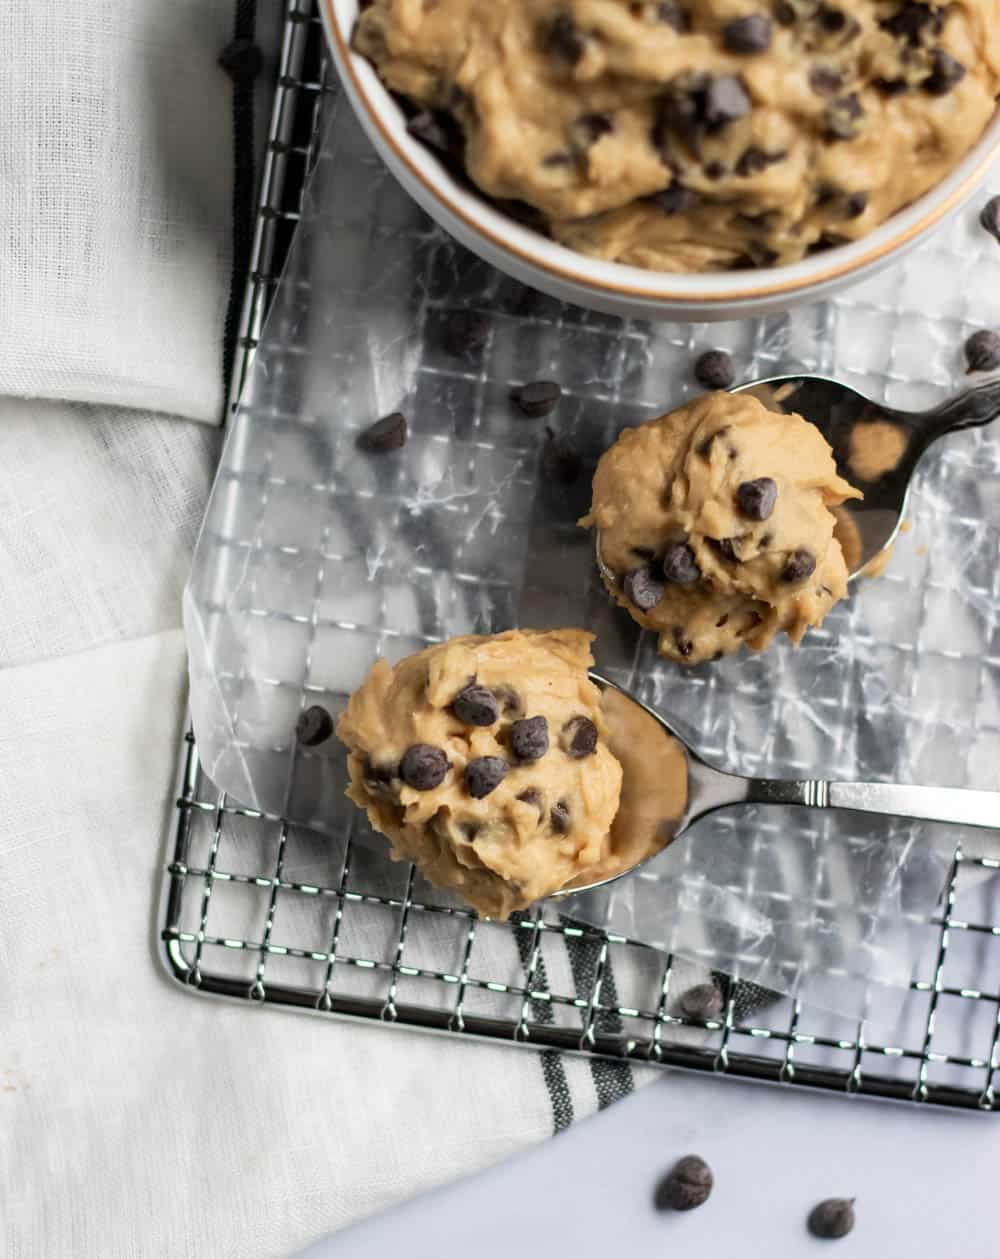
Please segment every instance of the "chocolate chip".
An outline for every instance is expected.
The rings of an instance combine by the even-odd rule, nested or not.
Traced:
[[[721,628],[727,624],[729,620],[729,614],[725,613],[719,618],[716,623],[716,628]]]
[[[698,199],[694,192],[675,181],[667,188],[652,195],[648,199],[667,215],[672,215],[687,209]]]
[[[979,222],[984,229],[1000,243],[1000,195],[991,198],[984,204],[979,216]]]
[[[843,82],[843,75],[838,71],[829,67],[817,65],[812,68],[809,73],[809,85],[813,92],[822,96],[831,96],[839,90]]]
[[[719,390],[728,389],[735,381],[735,371],[732,358],[727,352],[720,350],[711,350],[703,353],[696,359],[694,366],[694,375],[697,381],[707,389]]]
[[[625,578],[623,585],[626,596],[635,607],[642,611],[649,611],[659,603],[665,592],[665,583],[656,577],[649,566],[642,566],[628,573]]]
[[[905,79],[893,79],[877,78],[872,81],[874,87],[883,95],[887,97],[893,97],[905,93],[909,86]]]
[[[834,100],[824,110],[823,118],[825,134],[830,139],[852,139],[859,133],[859,124],[864,112],[857,94],[852,92]]]
[[[452,703],[452,709],[456,717],[465,724],[478,727],[487,727],[493,725],[499,719],[500,707],[497,698],[489,688],[470,682],[455,697]]]
[[[565,439],[557,437],[551,429],[547,429],[547,440],[542,452],[541,469],[544,478],[548,481],[563,485],[569,485],[575,483],[579,477],[582,467],[582,458],[573,446]]]
[[[669,1174],[657,1187],[654,1196],[654,1203],[657,1209],[689,1210],[704,1204],[712,1192],[714,1177],[707,1163],[700,1156],[688,1155],[678,1161]]]
[[[538,761],[549,751],[549,737],[547,719],[543,716],[536,716],[515,721],[510,728],[510,746],[513,754],[519,761]]]
[[[726,166],[720,161],[710,161],[705,165],[704,170],[705,176],[714,181],[720,180],[726,174]]]
[[[762,14],[753,14],[730,21],[722,29],[723,45],[728,52],[735,54],[752,54],[766,51],[770,46],[772,35],[772,25],[770,19]]]
[[[217,60],[217,64],[236,82],[243,83],[252,82],[259,74],[263,65],[263,55],[261,49],[252,39],[239,38],[230,42],[224,47]]]
[[[295,728],[295,737],[300,744],[307,747],[312,747],[320,745],[332,735],[334,727],[331,715],[323,706],[314,705],[305,709],[298,717]]]
[[[713,982],[707,982],[690,987],[680,995],[679,1004],[682,1014],[689,1018],[702,1020],[715,1019],[721,1014],[723,1007],[723,998],[718,986]]]
[[[734,170],[737,175],[744,177],[761,172],[769,166],[782,160],[785,153],[771,154],[755,146],[749,146],[740,156],[735,165]]]
[[[680,585],[688,585],[700,580],[701,572],[696,562],[693,549],[684,541],[677,541],[667,545],[661,565],[665,581]]]
[[[692,654],[693,650],[693,641],[687,637],[681,627],[675,626],[672,632],[675,647],[681,657],[686,658]]]
[[[823,5],[817,15],[821,28],[828,33],[837,33],[843,30],[847,23],[847,17],[841,10]]]
[[[858,191],[848,195],[844,203],[844,213],[846,218],[853,219],[860,217],[868,207],[869,197],[867,193],[862,191]]]
[[[748,114],[751,110],[751,102],[741,79],[735,76],[720,76],[710,80],[705,97],[704,117],[709,130],[716,130]]]
[[[716,539],[710,538],[705,538],[706,542],[721,558],[730,563],[740,563],[739,557],[735,550],[733,538]]]
[[[579,714],[566,722],[562,728],[559,738],[560,744],[567,755],[574,759],[582,759],[595,753],[598,741],[598,731],[593,721]]]
[[[550,808],[549,818],[552,830],[558,834],[565,834],[569,832],[571,823],[569,804],[564,800],[560,800]]]
[[[459,356],[481,347],[487,339],[490,328],[489,321],[480,313],[468,309],[452,312],[445,324],[442,340],[443,348],[452,355]]]
[[[690,21],[686,12],[677,4],[666,2],[656,4],[656,16],[658,20],[670,26],[679,33],[683,33],[689,29]]]
[[[1000,333],[989,330],[981,330],[972,334],[965,342],[965,353],[968,373],[996,370],[1000,365]]]
[[[808,1231],[815,1237],[822,1239],[840,1239],[851,1232],[855,1223],[854,1199],[830,1198],[819,1203],[811,1210],[807,1223]]]
[[[965,77],[966,69],[963,64],[942,49],[937,49],[933,52],[931,73],[924,81],[922,86],[925,91],[934,96],[945,96]]]
[[[551,413],[561,397],[561,388],[558,383],[550,380],[539,380],[524,384],[511,391],[511,398],[525,415],[532,418],[539,418]]]
[[[432,790],[441,784],[450,766],[449,762],[443,750],[433,745],[420,743],[410,746],[404,754],[400,764],[400,775],[404,783],[415,790],[422,791]]]
[[[816,568],[816,556],[806,548],[798,548],[789,555],[782,572],[782,580],[789,583],[797,583],[807,578],[813,574]]]
[[[541,812],[543,804],[542,796],[539,790],[533,787],[526,789],[517,795],[516,799],[520,802],[528,804],[536,808]]]
[[[377,421],[358,435],[357,443],[360,449],[373,453],[386,453],[399,449],[406,443],[408,436],[408,423],[403,413],[395,412]]]
[[[559,14],[549,26],[544,42],[545,49],[558,55],[575,65],[583,56],[585,49],[585,39],[576,26],[571,16],[567,14]]]
[[[919,46],[922,34],[926,29],[930,35],[939,34],[942,28],[943,20],[939,11],[928,5],[907,0],[890,18],[880,21],[879,25],[890,34],[904,41],[912,47]]]
[[[595,143],[603,136],[615,130],[612,118],[606,114],[596,113],[588,113],[578,117],[570,126],[570,133],[575,145],[579,148],[585,150]]]
[[[775,18],[780,25],[787,27],[795,24],[797,17],[795,10],[786,0],[777,0],[773,8]]]
[[[736,497],[740,512],[749,519],[760,521],[766,520],[772,513],[777,499],[777,484],[771,477],[763,477],[739,484]]]
[[[507,764],[502,758],[493,756],[484,756],[472,759],[467,764],[464,771],[464,780],[467,792],[474,798],[481,799],[488,795],[498,787],[507,774]]]

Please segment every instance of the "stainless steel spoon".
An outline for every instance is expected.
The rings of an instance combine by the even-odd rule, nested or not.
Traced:
[[[732,393],[751,393],[771,410],[784,413],[796,412],[817,426],[833,449],[839,474],[864,492],[864,499],[845,502],[841,509],[857,529],[856,554],[850,567],[850,579],[857,578],[894,540],[902,523],[911,479],[918,462],[934,441],[951,432],[982,426],[1000,416],[1000,380],[984,384],[926,412],[899,411],[874,402],[850,387],[829,378],[812,375],[778,376],[737,386]],[[849,465],[850,437],[855,425],[880,421],[896,427],[905,441],[899,460],[892,469],[871,482],[862,480]],[[597,564],[603,578],[613,584],[619,579],[602,560],[599,530],[596,536]]]
[[[647,835],[630,841],[647,854],[637,861],[604,877],[563,889],[555,895],[560,898],[603,886],[635,871],[672,840],[679,837],[704,816],[724,807],[744,804],[787,805],[820,809],[835,809],[981,827],[1000,831],[1000,792],[957,788],[907,785],[892,783],[748,778],[718,770],[701,759],[661,715],[600,674],[591,671],[590,678],[603,691],[617,692],[619,711],[623,700],[634,713],[636,729],[642,729],[642,739],[629,737],[627,724],[619,735],[621,747],[611,740],[612,751],[623,761],[627,783],[630,757],[641,757],[645,764],[667,763],[667,758],[676,759],[676,744],[681,746],[687,761],[687,798],[673,807],[668,799],[663,800],[662,816],[649,816]],[[656,724],[663,742],[650,741],[651,717]]]

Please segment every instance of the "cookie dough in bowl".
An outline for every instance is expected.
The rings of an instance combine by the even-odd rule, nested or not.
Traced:
[[[713,393],[646,424],[625,430],[600,460],[594,477],[591,510],[579,523],[600,530],[600,553],[605,581],[614,599],[642,626],[657,631],[661,655],[691,665],[737,651],[742,646],[761,651],[783,630],[796,643],[846,594],[848,571],[836,536],[834,507],[861,494],[837,474],[833,453],[818,429],[797,415],[771,412],[750,394]]]
[[[1000,0],[958,0],[944,7],[901,0],[676,0],[665,3],[613,0],[375,0],[360,12],[353,46],[372,62],[386,86],[421,112],[413,131],[462,165],[475,186],[500,204],[527,207],[555,240],[594,258],[666,272],[705,272],[792,263],[821,248],[858,239],[940,182],[977,142],[995,111],[1000,81]]]
[[[623,769],[607,743],[600,691],[589,679],[591,635],[580,630],[512,631],[488,637],[464,636],[428,648],[391,666],[380,659],[351,698],[336,730],[348,750],[349,797],[367,812],[371,825],[389,839],[395,859],[414,861],[431,883],[454,890],[480,912],[499,919],[563,887],[608,859],[611,843],[609,833],[619,806]]]

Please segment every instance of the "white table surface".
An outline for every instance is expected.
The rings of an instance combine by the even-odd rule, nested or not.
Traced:
[[[421,1197],[312,1246],[301,1259],[380,1259],[404,1247],[408,1259],[474,1254],[479,1259],[509,1259],[512,1254],[588,1259],[592,1256],[665,1256],[683,1251],[709,1257],[816,1255],[988,1259],[1000,1254],[997,1177],[1000,1154],[1000,1117],[822,1094],[673,1072],[626,1100],[547,1143],[496,1168]],[[715,1170],[716,1185],[708,1204],[688,1213],[656,1213],[650,1201],[655,1182],[677,1157],[699,1152]],[[812,1204],[827,1196],[856,1196],[857,1226],[834,1250],[806,1234],[805,1219]]]

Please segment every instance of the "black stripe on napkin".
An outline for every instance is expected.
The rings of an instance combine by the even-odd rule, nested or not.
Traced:
[[[591,1057],[589,1064],[599,1109],[603,1109],[630,1094],[635,1089],[631,1067],[627,1062],[595,1057]],[[577,995],[581,999],[588,1000],[593,989],[597,972],[597,961],[601,946],[601,939],[585,936],[564,936]],[[611,958],[607,956],[603,972],[599,997],[603,1004],[614,1006],[619,1005]],[[598,1012],[594,1021],[597,1031],[621,1035],[623,1026],[620,1016],[611,1010]]]
[[[561,1054],[554,1050],[544,1050],[539,1056],[544,1080],[552,1109],[554,1134],[571,1126],[575,1116],[572,1098]],[[518,924],[526,920],[523,914],[515,913],[512,917],[512,927],[521,963],[527,977],[531,951],[531,934],[525,927]],[[554,1013],[550,1003],[531,1001],[532,1019],[546,1025],[554,1023]],[[537,982],[547,991],[548,980],[543,957],[540,953],[534,973]]]

